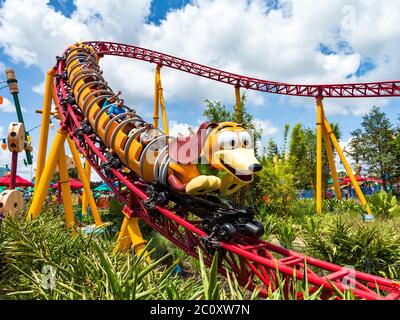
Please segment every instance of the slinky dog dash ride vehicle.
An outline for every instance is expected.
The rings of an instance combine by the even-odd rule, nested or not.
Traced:
[[[99,58],[92,48],[84,45],[77,44],[69,47],[64,56],[66,72],[62,75],[64,79],[68,79],[73,96],[70,97],[85,116],[81,131],[87,134],[94,133],[111,150],[108,154],[108,170],[119,168],[123,165],[133,171],[145,181],[166,187],[167,192],[198,197],[193,199],[190,207],[192,212],[204,219],[204,228],[215,237],[228,241],[233,239],[237,230],[254,237],[263,235],[263,225],[254,220],[254,209],[240,210],[232,208],[229,204],[224,204],[217,200],[216,196],[229,196],[253,181],[253,175],[261,170],[261,166],[255,157],[252,137],[241,124],[231,122],[202,124],[196,133],[184,138],[175,138],[165,135],[163,131],[144,121],[132,108],[121,104],[122,111],[115,116],[111,111],[116,102],[109,103],[115,96],[113,92],[104,79],[98,63]],[[173,195],[176,201],[183,201],[181,195]],[[210,208],[204,211],[204,206]]]

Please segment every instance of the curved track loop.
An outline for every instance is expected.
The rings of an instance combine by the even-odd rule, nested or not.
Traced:
[[[224,71],[179,58],[166,54],[130,45],[108,42],[91,41],[85,43],[95,49],[98,54],[103,55],[112,55],[136,59],[183,71],[198,76],[204,77],[212,80],[239,87],[269,93],[293,96],[314,97],[345,98],[388,97],[400,96],[400,81],[390,81],[370,83],[340,84],[304,85],[291,84],[257,79]]]
[[[277,288],[277,271],[285,280],[285,289],[288,293],[295,278],[301,281],[305,275],[310,283],[309,292],[314,292],[323,287],[324,297],[329,298],[334,294],[332,283],[342,292],[346,289],[344,284],[349,283],[353,286],[353,294],[359,299],[400,299],[400,284],[394,281],[347,269],[340,266],[300,254],[257,239],[240,236],[232,243],[225,243],[221,242],[217,244],[221,259],[219,270],[225,276],[227,271],[234,273],[240,284],[247,287],[251,290],[258,289],[263,296],[267,295],[269,286],[272,290]],[[190,215],[187,208],[183,206],[164,206],[154,203],[150,206],[145,203],[149,201],[148,186],[134,171],[126,172],[121,168],[105,172],[103,165],[107,162],[105,155],[109,150],[98,138],[84,134],[79,139],[75,132],[80,129],[84,116],[78,106],[71,99],[70,84],[61,76],[65,70],[65,62],[60,59],[55,67],[57,75],[54,80],[55,96],[55,101],[60,112],[62,129],[68,132],[69,136],[73,139],[79,150],[89,162],[92,167],[113,191],[120,201],[126,204],[130,215],[141,218],[148,225],[190,255],[197,258],[196,248],[200,247],[205,255],[206,264],[211,264],[212,257],[203,240],[207,235],[201,228],[200,221]],[[105,48],[109,48],[109,44],[96,42],[92,45],[98,53],[105,54]]]

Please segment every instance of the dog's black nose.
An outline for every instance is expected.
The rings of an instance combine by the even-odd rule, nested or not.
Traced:
[[[249,171],[256,173],[261,171],[262,170],[262,166],[259,164],[253,164],[249,166]]]

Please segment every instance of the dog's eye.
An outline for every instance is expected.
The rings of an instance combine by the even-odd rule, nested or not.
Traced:
[[[251,148],[252,146],[252,140],[250,134],[246,131],[242,131],[244,132],[240,132],[239,135],[240,141],[245,148]]]
[[[233,132],[226,131],[219,134],[218,139],[218,144],[225,149],[233,149],[237,146],[238,142],[238,136],[237,134]]]

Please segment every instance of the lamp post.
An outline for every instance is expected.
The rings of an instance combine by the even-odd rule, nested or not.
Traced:
[[[10,69],[7,69],[6,72],[7,82],[10,92],[13,97],[14,102],[16,110],[18,121],[18,122],[23,124],[25,129],[25,127],[18,95],[19,93],[18,85],[18,81],[16,79],[14,70]],[[25,136],[27,140],[27,148],[25,148],[25,151],[27,159],[27,163],[32,166],[32,156],[31,151],[29,147],[30,146],[29,139],[30,141],[29,133],[25,131]]]

